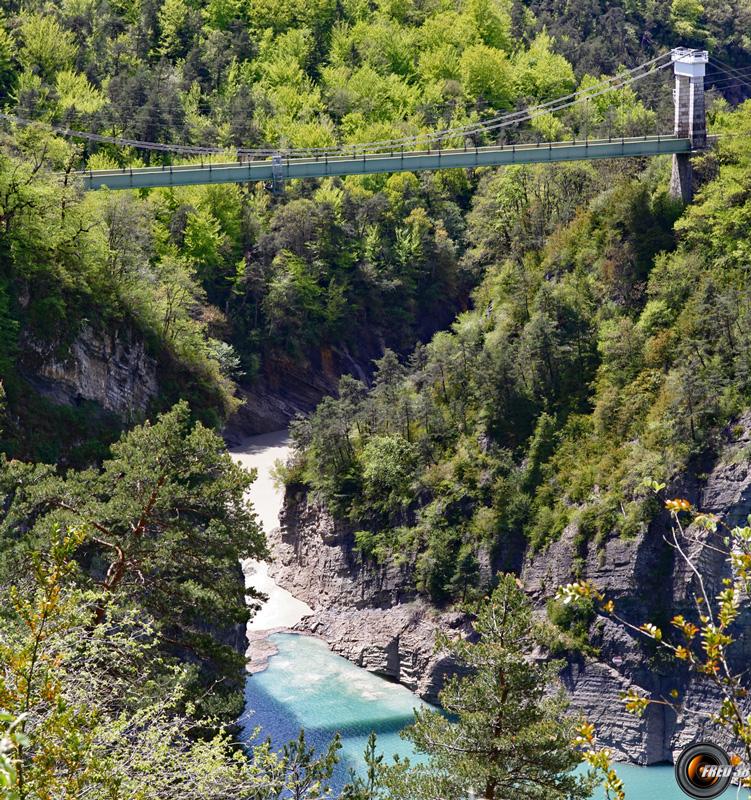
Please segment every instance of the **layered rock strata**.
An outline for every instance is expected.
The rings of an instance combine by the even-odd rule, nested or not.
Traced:
[[[315,612],[297,627],[325,638],[333,650],[363,667],[403,683],[427,699],[434,699],[446,676],[455,666],[434,649],[435,633],[441,629],[458,634],[467,624],[459,614],[434,610],[414,592],[411,565],[375,564],[362,559],[354,545],[354,531],[308,497],[302,487],[289,487],[281,517],[281,527],[271,536],[275,562],[271,571],[278,583],[311,605]],[[702,712],[719,707],[717,693],[702,679],[691,678],[685,670],[660,656],[647,640],[610,620],[598,616],[591,629],[597,657],[570,654],[562,676],[575,708],[581,709],[597,727],[599,742],[613,748],[620,757],[645,765],[668,761],[686,744],[703,737],[726,742]],[[661,513],[643,534],[627,540],[613,535],[600,544],[579,544],[574,525],[542,553],[519,553],[522,581],[540,610],[559,587],[576,577],[589,578],[615,601],[621,614],[636,625],[652,620],[668,628],[673,614],[694,614],[695,576],[669,544],[670,519]],[[718,447],[719,456],[707,466],[704,480],[689,476],[670,488],[671,495],[685,497],[701,510],[719,515],[728,525],[745,524],[751,509],[751,413],[726,430]],[[717,535],[689,528],[690,555],[707,575],[707,591],[714,596],[729,571],[723,555],[714,548],[721,543]],[[677,689],[685,710],[677,715],[667,706],[653,705],[641,719],[626,712],[620,694],[632,688],[653,697],[667,697]],[[751,658],[751,614],[744,614],[736,627],[735,667],[743,670]]]
[[[93,401],[124,419],[131,419],[143,413],[158,391],[156,360],[147,353],[144,340],[126,327],[109,331],[97,330],[86,324],[67,347],[51,344],[44,344],[27,336],[24,342],[23,373],[39,393],[58,404],[74,405],[82,400]]]
[[[352,528],[332,517],[325,507],[310,501],[303,489],[288,489],[280,518],[281,526],[272,533],[270,544],[275,557],[270,572],[278,583],[312,607],[315,613],[303,619],[295,629],[316,635],[327,641],[333,650],[366,669],[403,684],[428,701],[435,701],[446,676],[456,671],[456,666],[446,653],[435,650],[436,633],[440,630],[458,636],[467,627],[463,615],[455,612],[440,612],[418,597],[414,591],[411,565],[375,564],[363,559],[355,548]]]

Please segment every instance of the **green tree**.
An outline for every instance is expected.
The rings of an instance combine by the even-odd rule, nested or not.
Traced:
[[[502,109],[510,106],[513,93],[512,86],[512,69],[511,64],[503,51],[481,44],[475,44],[463,51],[459,67],[462,83],[468,96],[473,99],[483,99],[492,104],[494,108]]]
[[[0,14],[0,90],[4,95],[8,95],[15,81],[17,65],[16,62],[16,47],[12,37],[5,27],[3,18]]]
[[[377,737],[375,732],[370,732],[363,757],[366,768],[366,774],[365,779],[353,771],[349,783],[342,789],[341,800],[377,800],[381,795],[380,791],[384,773],[384,755],[377,752]]]
[[[190,34],[191,14],[191,9],[185,0],[165,0],[158,11],[158,19],[161,32],[159,47],[159,52],[164,55],[181,56],[186,51]]]
[[[670,7],[670,21],[677,34],[683,37],[693,38],[702,33],[699,27],[700,23],[705,11],[704,5],[698,0],[672,0]]]
[[[242,0],[208,0],[207,4],[202,13],[208,25],[221,30],[227,29],[233,22],[242,16],[242,8],[243,4]]]
[[[393,436],[376,436],[370,439],[361,452],[364,501],[371,507],[387,513],[398,510],[410,502],[412,495],[411,488],[417,461],[415,447],[400,435]]]
[[[11,312],[9,295],[6,286],[0,281],[0,375],[9,375],[11,371],[14,357],[16,353],[19,327],[18,321],[14,317]]]
[[[299,352],[302,345],[319,341],[318,323],[325,318],[324,291],[317,281],[315,273],[308,265],[304,259],[287,251],[283,251],[274,259],[272,277],[262,304],[269,336],[276,340],[280,348],[292,353]]]
[[[106,622],[111,602],[121,606],[135,605],[154,617],[165,647],[173,652],[188,652],[199,669],[195,677],[200,684],[219,674],[226,678],[211,702],[220,710],[219,697],[224,696],[222,714],[234,713],[240,700],[239,689],[243,658],[230,646],[222,643],[221,635],[247,620],[247,608],[238,586],[237,563],[242,557],[264,557],[266,549],[264,537],[245,495],[254,477],[234,463],[219,435],[193,420],[185,401],[155,420],[133,428],[118,441],[101,467],[56,476],[51,469],[14,465],[4,482],[7,504],[0,526],[0,538],[7,553],[1,571],[23,568],[30,536],[22,538],[12,558],[19,531],[33,525],[34,539],[41,547],[50,524],[85,529],[87,537],[82,559],[88,566],[87,584],[101,592],[89,615],[93,625]],[[206,619],[216,627],[216,634],[206,632]]]
[[[55,530],[49,552],[34,554],[31,589],[27,592],[7,586],[10,603],[0,626],[0,658],[4,666],[0,681],[0,734],[6,767],[4,781],[12,794],[21,800],[49,797],[75,797],[94,777],[95,766],[89,758],[90,739],[95,717],[91,709],[82,704],[67,702],[61,685],[60,654],[57,647],[74,623],[81,598],[65,590],[65,585],[77,566],[70,556],[84,538],[81,530],[63,534]]]
[[[210,285],[217,280],[217,271],[221,262],[220,251],[223,238],[219,222],[208,208],[201,208],[190,213],[187,219],[184,234],[184,249],[189,258],[197,264],[198,271],[206,281]]]
[[[570,93],[575,86],[575,76],[572,66],[564,57],[554,52],[552,38],[545,33],[540,33],[527,50],[520,50],[515,60],[514,76],[517,90],[522,96],[531,97],[541,101],[549,100]]]
[[[507,50],[511,48],[511,9],[512,3],[508,0],[469,0],[465,4],[465,13],[471,17],[484,43],[491,47]]]
[[[405,370],[394,350],[386,349],[382,357],[373,361],[375,370],[372,393],[380,413],[378,423],[382,425],[387,432],[400,429],[399,420],[395,418],[395,411],[400,404],[403,387],[402,382],[405,376]],[[405,438],[407,433],[405,428]]]
[[[105,461],[102,469],[71,475],[61,488],[58,505],[79,523],[90,524],[92,542],[99,547],[107,568],[103,588],[110,594],[122,592],[139,598],[175,634],[179,631],[196,634],[204,619],[244,619],[242,599],[233,595],[234,578],[226,569],[233,559],[265,555],[264,537],[244,496],[254,477],[234,464],[219,436],[199,423],[192,423],[187,403],[182,402],[156,420],[134,428],[112,447],[111,457]],[[180,573],[173,573],[163,565],[180,563]]]
[[[99,111],[106,103],[106,97],[88,81],[85,75],[69,70],[61,70],[56,77],[56,87],[59,97],[59,107],[65,111],[78,111],[90,114]]]
[[[456,562],[456,567],[451,586],[452,591],[452,595],[458,598],[464,603],[467,599],[467,594],[469,589],[478,585],[480,578],[480,572],[479,563],[473,545],[469,544],[464,544],[459,550]]]
[[[9,602],[0,616],[0,773],[0,789],[4,800],[61,800],[90,797],[94,800],[219,800],[226,798],[320,800],[331,795],[328,785],[340,746],[337,736],[320,756],[307,746],[303,733],[277,754],[267,742],[241,749],[217,719],[195,717],[186,692],[192,667],[168,662],[160,654],[160,637],[150,617],[139,608],[127,609],[110,603],[107,622],[92,626],[90,608],[101,593],[81,590],[77,577],[80,568],[73,556],[87,538],[83,531],[52,529],[49,547],[36,552],[33,570],[16,582],[0,584]]]
[[[447,716],[434,710],[416,710],[416,722],[402,733],[428,761],[407,770],[392,767],[392,798],[464,797],[470,788],[487,800],[519,798],[588,798],[592,788],[590,779],[572,774],[572,770],[582,760],[573,743],[576,736],[576,720],[566,714],[567,703],[561,690],[549,693],[559,665],[553,661],[542,663],[531,661],[528,655],[539,639],[529,602],[514,575],[503,575],[490,600],[480,609],[473,627],[480,641],[439,639],[439,645],[447,649],[470,674],[465,677],[451,677],[438,697]]]
[[[316,800],[332,797],[328,782],[332,776],[334,768],[338,761],[337,751],[341,748],[340,738],[338,732],[334,737],[326,752],[321,756],[316,756],[315,749],[307,744],[305,731],[301,729],[298,738],[283,746],[279,759],[283,780],[278,788],[281,796],[290,798],[290,800]]]
[[[332,0],[283,0],[279,2],[275,0],[247,0],[248,14],[251,24],[259,29],[272,28],[276,31],[283,31],[290,27],[308,27],[321,34],[332,24],[336,11],[336,3]]]
[[[51,15],[34,14],[23,17],[20,28],[23,45],[19,54],[20,63],[28,70],[36,72],[46,79],[51,80],[58,70],[70,67],[78,50],[71,32],[67,30]]]

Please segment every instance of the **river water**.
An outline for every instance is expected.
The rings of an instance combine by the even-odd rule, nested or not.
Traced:
[[[374,729],[378,735],[379,748],[389,761],[392,755],[412,755],[411,748],[398,733],[412,721],[414,708],[426,705],[405,687],[389,682],[360,668],[329,650],[325,643],[314,638],[278,631],[292,626],[312,609],[277,585],[268,574],[267,565],[247,561],[243,566],[246,574],[246,583],[266,593],[270,599],[248,624],[251,637],[263,636],[263,631],[274,631],[267,639],[277,653],[269,658],[267,669],[249,676],[246,685],[247,715],[243,726],[246,738],[250,738],[255,727],[261,727],[261,740],[270,737],[276,748],[297,736],[301,727],[305,729],[308,742],[324,749],[337,731],[342,737],[341,763],[337,767],[334,782],[338,788],[347,780],[351,770],[362,768],[362,755],[368,735]],[[233,452],[233,457],[247,468],[257,468],[258,476],[250,492],[250,498],[266,531],[276,527],[283,494],[274,484],[271,471],[276,460],[285,458],[290,450],[286,430],[250,438]],[[625,783],[627,800],[678,800],[685,797],[676,785],[670,765],[644,768],[623,764],[616,768]],[[604,795],[597,791],[594,797],[598,800]]]
[[[290,446],[288,432],[283,430],[249,438],[232,452],[233,458],[248,470],[256,468],[257,476],[249,492],[249,497],[264,531],[268,533],[279,525],[279,513],[283,500],[283,490],[276,486],[272,476],[273,465],[279,460],[284,461],[289,454]],[[303,616],[313,612],[310,607],[281,587],[268,575],[268,563],[249,560],[242,564],[246,579],[246,584],[268,595],[268,600],[254,615],[249,624],[249,631],[265,631],[277,628],[292,628]]]

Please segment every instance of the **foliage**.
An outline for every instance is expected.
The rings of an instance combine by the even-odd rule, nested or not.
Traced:
[[[385,436],[375,436],[368,441],[361,454],[362,464],[363,498],[369,507],[385,510],[408,504],[411,499],[411,481],[416,461],[416,453],[409,443],[401,437]]]
[[[573,744],[577,728],[575,719],[567,714],[563,691],[549,691],[559,665],[553,661],[542,663],[529,660],[529,654],[539,635],[532,619],[530,604],[514,575],[501,575],[497,589],[479,611],[473,627],[479,639],[440,640],[439,645],[451,653],[469,674],[450,678],[439,695],[445,714],[431,710],[416,710],[416,722],[402,733],[428,761],[414,766],[397,765],[388,769],[389,798],[462,797],[469,789],[489,800],[522,795],[529,798],[588,797],[592,787],[590,779],[570,773],[582,758]]]
[[[474,294],[475,309],[460,315],[447,332],[437,333],[426,347],[418,347],[405,365],[389,353],[378,365],[370,393],[349,379],[342,384],[339,401],[328,400],[293,432],[299,450],[296,473],[339,514],[354,520],[364,555],[411,564],[417,587],[439,603],[460,596],[477,580],[468,558],[507,551],[521,532],[533,548],[543,548],[571,525],[576,529],[576,563],[614,532],[628,537],[644,531],[659,508],[642,483],[647,474],[665,482],[711,446],[716,430],[749,404],[746,251],[747,184],[751,161],[746,136],[751,111],[745,106],[732,113],[717,112],[714,125],[727,136],[717,155],[722,176],[709,181],[685,213],[666,196],[666,173],[658,164],[638,178],[620,178],[603,191],[596,175],[586,168],[510,169],[482,181],[468,218],[471,246],[462,263],[485,276]],[[377,493],[369,483],[378,470],[396,468],[381,450],[386,440],[392,453],[399,452],[398,441],[410,453],[408,503],[383,502],[391,496],[383,484]],[[588,209],[576,212],[567,198],[590,195]],[[468,568],[472,581],[462,580],[460,564]]]
[[[315,800],[330,796],[326,783],[337,760],[338,739],[318,758],[305,743],[304,735],[275,754],[267,742],[251,746],[246,756],[216,718],[198,718],[185,695],[192,667],[172,663],[160,655],[160,638],[149,615],[109,602],[101,592],[80,589],[77,578],[79,567],[72,557],[87,537],[83,531],[52,529],[49,549],[37,551],[33,575],[15,584],[2,585],[11,601],[0,618],[0,651],[5,669],[0,677],[0,780],[4,796],[18,800],[40,800],[47,797],[140,798],[146,800],[189,798],[208,800],[236,796],[265,800],[284,797]],[[92,613],[101,601],[108,604],[107,620],[92,625]]]
[[[70,31],[65,30],[54,17],[41,14],[23,16],[20,27],[20,33],[23,43],[19,56],[20,63],[28,70],[48,79],[55,76],[59,70],[71,65],[76,55],[77,48]]]
[[[557,0],[530,0],[521,4],[529,14],[520,20],[516,33],[529,37],[544,30],[555,39],[557,51],[569,60],[578,75],[595,71],[613,71],[622,65],[631,67],[670,48],[680,45],[708,49],[715,58],[739,65],[747,63],[751,40],[748,35],[751,10],[748,3],[729,0],[714,0],[711,4],[697,0],[666,0],[662,2],[635,2],[631,0],[615,0],[604,5],[597,0],[580,0],[574,3]],[[738,81],[731,87],[724,83],[723,92],[731,92],[737,97],[748,97],[748,88]],[[710,70],[710,81],[723,81],[725,75]]]
[[[18,774],[12,758],[9,754],[19,747],[28,746],[28,739],[18,732],[18,727],[22,721],[22,717],[15,719],[8,712],[1,712],[0,721],[3,725],[2,731],[3,735],[0,741],[0,787],[3,791],[3,796],[10,800],[19,800],[19,794],[17,790]]]
[[[11,89],[15,81],[16,73],[15,64],[16,46],[14,41],[4,24],[4,19],[0,16],[0,90],[6,95]]]
[[[364,763],[366,767],[366,775],[365,779],[352,770],[350,783],[346,784],[341,793],[340,800],[377,800],[380,793],[381,784],[383,779],[384,763],[384,755],[377,752],[377,737],[375,732],[370,732],[363,756]]]
[[[53,0],[44,9],[11,6],[0,24],[0,88],[7,87],[7,110],[28,118],[128,138],[227,147],[227,160],[235,147],[322,146],[413,135],[481,121],[520,104],[542,102],[612,71],[633,57],[591,65],[588,75],[572,67],[571,31],[543,25],[517,1],[485,0],[421,5],[416,3],[244,2],[237,0],[158,0],[154,3],[75,3]],[[250,381],[289,358],[313,366],[324,352],[346,352],[362,362],[383,345],[403,353],[448,322],[481,276],[471,255],[465,267],[469,202],[480,174],[438,172],[427,176],[381,176],[292,183],[270,198],[263,187],[197,187],[155,191],[138,197],[100,194],[86,198],[84,229],[72,247],[84,242],[78,274],[61,298],[57,286],[32,285],[33,308],[20,315],[21,327],[64,334],[56,345],[64,352],[82,319],[96,319],[106,330],[133,320],[175,377],[167,404],[195,390],[194,405],[218,410],[215,421],[233,408],[231,376],[216,359],[213,338],[231,343],[242,364],[231,375]],[[643,96],[622,89],[608,114],[540,116],[528,131],[502,129],[504,140],[530,135],[547,139],[602,132],[614,124],[638,132],[654,123]],[[66,157],[66,168],[175,163],[168,154],[91,143]],[[74,303],[70,293],[98,272],[97,289]],[[474,134],[451,145],[483,144],[493,139]],[[11,141],[23,142],[28,133],[10,124]],[[55,201],[75,208],[77,201],[64,191]],[[62,261],[53,235],[50,261]],[[576,203],[576,192],[559,195]]]
[[[327,787],[338,759],[337,751],[341,747],[339,733],[335,734],[326,752],[317,758],[314,748],[306,743],[305,731],[301,729],[298,738],[284,745],[278,757],[281,775],[285,776],[278,790],[293,800],[303,800],[307,798],[314,800],[331,796],[331,790]]]
[[[584,602],[574,605],[563,603],[555,599],[550,599],[547,604],[547,613],[550,621],[556,629],[555,634],[550,642],[551,649],[555,652],[563,652],[573,650],[590,654],[595,652],[589,644],[590,627],[596,616],[593,604]]]
[[[237,584],[237,562],[242,556],[264,557],[266,542],[244,495],[254,477],[233,463],[220,437],[199,423],[192,424],[187,405],[183,402],[151,423],[136,427],[114,444],[102,467],[59,474],[51,467],[3,461],[0,482],[4,509],[0,523],[0,545],[3,555],[0,573],[24,572],[39,548],[44,546],[50,525],[81,528],[87,536],[79,557],[88,574],[83,585],[101,588],[104,600],[94,605],[91,615],[96,624],[106,622],[108,602],[139,609],[152,616],[167,648],[178,656],[187,651],[197,666],[196,685],[211,685],[219,674],[224,680],[210,702],[226,704],[226,714],[237,704],[238,674],[242,674],[242,658],[230,647],[221,643],[221,633],[248,619],[245,603]],[[212,620],[213,634],[206,630],[206,620]]]
[[[143,342],[146,356],[155,359],[160,367],[161,402],[168,406],[184,394],[206,421],[214,423],[236,405],[231,380],[225,376],[205,318],[211,318],[211,310],[195,276],[195,263],[154,242],[152,212],[126,196],[90,195],[82,198],[50,171],[68,169],[77,152],[42,134],[29,134],[19,157],[0,154],[0,212],[3,229],[0,275],[0,364],[15,425],[7,430],[8,448],[13,454],[39,457],[39,450],[59,450],[70,434],[59,418],[65,414],[47,408],[22,376],[33,374],[45,360],[66,360],[71,343],[81,336],[127,345]],[[88,416],[94,440],[102,412]],[[72,89],[78,100],[83,97],[77,89]],[[35,411],[34,423],[26,417]]]
[[[643,532],[657,509],[643,477],[666,481],[711,446],[715,430],[749,401],[748,196],[750,110],[728,113],[718,104],[712,121],[726,137],[704,171],[722,170],[685,214],[667,198],[665,165],[526,167],[292,182],[272,196],[262,187],[206,187],[82,195],[69,174],[72,168],[172,163],[168,156],[102,144],[67,146],[44,126],[4,123],[0,175],[0,371],[8,400],[2,446],[10,455],[60,461],[58,467],[0,457],[0,580],[10,593],[10,574],[34,571],[35,583],[16,586],[0,621],[0,646],[11,669],[1,677],[0,786],[25,798],[85,790],[94,797],[325,797],[338,742],[317,758],[302,737],[276,755],[266,742],[242,759],[218,719],[234,718],[239,706],[240,659],[204,621],[225,630],[246,618],[236,559],[264,555],[263,539],[243,496],[249,484],[210,429],[235,407],[233,380],[319,362],[333,371],[378,352],[371,386],[345,375],[337,393],[293,429],[298,453],[285,478],[303,483],[356,525],[360,557],[409,566],[417,588],[437,603],[476,600],[487,587],[487,564],[503,563],[522,540],[540,549],[572,525],[578,561],[608,535]],[[10,3],[0,21],[0,87],[5,111],[31,120],[150,141],[213,145],[236,147],[318,146],[426,134],[585,88],[683,37],[744,68],[751,49],[747,3],[674,1],[667,3],[470,0],[456,3],[208,0],[94,3],[53,0],[43,5]],[[575,763],[569,722],[552,726],[561,698],[543,698],[540,687],[553,668],[521,657],[538,634],[510,577],[476,624],[484,641],[444,643],[478,672],[449,684],[444,701],[456,720],[423,713],[410,735],[434,759],[427,767],[396,766],[389,779],[393,797],[457,790],[462,777],[484,775],[483,792],[496,796],[515,755],[505,713],[511,712],[537,765],[523,788],[535,797],[543,771],[554,773],[554,792],[584,790],[565,770]],[[86,405],[54,410],[26,381],[44,362],[64,362],[74,341],[89,331],[139,343],[159,367],[159,395],[145,415],[190,399],[111,444],[118,426],[141,422],[139,411],[115,421]],[[503,130],[502,140],[651,132],[668,117],[669,97],[647,108],[657,84],[651,78],[639,90],[618,89],[566,114],[541,114],[530,130]],[[553,606],[550,614],[580,646],[592,614]],[[373,800],[384,771],[372,741],[367,776],[350,790]],[[507,631],[515,642],[500,641],[492,616],[499,605],[516,611]],[[467,734],[475,750],[459,756],[447,747],[457,730]],[[578,741],[591,765],[607,770],[586,731]],[[446,144],[462,147],[493,141],[475,134]]]

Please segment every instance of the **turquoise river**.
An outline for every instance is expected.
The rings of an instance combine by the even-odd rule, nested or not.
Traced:
[[[376,730],[380,749],[389,759],[394,754],[414,756],[409,745],[398,733],[412,721],[414,708],[425,704],[406,688],[372,674],[330,651],[324,642],[307,636],[282,632],[270,634],[268,638],[278,652],[269,658],[267,669],[249,676],[246,686],[246,714],[243,719],[244,736],[250,740],[256,727],[262,731],[259,742],[269,737],[277,748],[297,736],[301,727],[305,729],[309,742],[323,749],[337,731],[342,739],[341,761],[333,778],[337,789],[345,783],[351,770],[362,769],[362,755],[369,733]],[[258,468],[258,480],[250,495],[259,516],[267,530],[275,524],[282,499],[268,477],[274,459],[286,457],[288,445],[284,432],[251,438],[235,452],[235,457],[246,466]],[[678,800],[685,797],[676,785],[671,766],[638,767],[624,764],[616,767],[626,786],[627,800]],[[258,576],[253,576],[254,568],[246,569],[248,581],[270,595],[268,605],[250,626],[250,630],[287,628],[309,608],[275,586],[264,570],[257,570]],[[601,800],[603,793],[595,793],[594,800]]]

